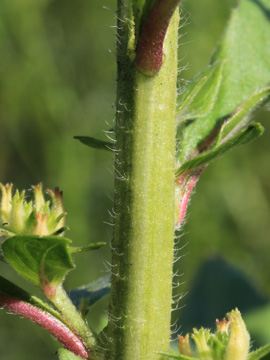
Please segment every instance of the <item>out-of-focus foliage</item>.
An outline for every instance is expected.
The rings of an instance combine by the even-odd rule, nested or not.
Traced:
[[[184,235],[180,238],[178,247],[185,247],[178,252],[180,256],[186,254],[176,265],[177,272],[185,274],[177,281],[185,283],[181,287],[183,292],[189,291],[186,297],[180,301],[180,306],[187,305],[180,312],[178,324],[188,331],[192,330],[193,326],[207,326],[218,317],[237,305],[247,318],[252,318],[248,325],[252,337],[255,341],[254,346],[262,345],[270,341],[269,333],[266,326],[259,332],[256,327],[255,314],[261,314],[260,306],[269,302],[270,281],[269,276],[270,230],[270,164],[269,127],[268,123],[270,114],[263,109],[254,114],[256,119],[262,122],[266,129],[265,134],[258,140],[226,155],[209,166],[201,176],[191,202],[184,231]],[[196,2],[190,1],[185,3],[185,8],[189,10],[189,23],[186,27],[188,34],[181,39],[184,45],[179,48],[189,56],[182,62],[190,62],[189,69],[179,74],[186,79],[191,79],[194,74],[204,67],[212,52],[211,48],[219,39],[224,27],[224,16],[228,17],[229,4],[234,5],[237,1],[219,2]],[[250,287],[245,287],[248,280]],[[192,314],[193,320],[187,315]],[[210,10],[211,16],[206,14]],[[193,301],[196,297],[196,306]]]
[[[42,181],[49,188],[59,185],[64,192],[65,205],[69,215],[68,223],[71,230],[66,235],[73,240],[74,246],[85,245],[89,242],[107,241],[109,245],[93,253],[81,254],[77,269],[67,277],[67,288],[77,287],[106,274],[105,260],[109,261],[112,228],[104,222],[111,222],[107,211],[112,208],[113,184],[112,153],[90,149],[72,138],[76,135],[93,136],[107,141],[103,131],[113,127],[115,90],[115,29],[111,28],[116,22],[114,12],[101,7],[116,8],[116,0],[64,0],[0,0],[0,182],[13,182],[21,189]],[[175,281],[186,282],[176,290],[183,293],[191,288],[193,278],[202,262],[218,255],[244,273],[246,277],[263,299],[268,299],[270,285],[270,147],[267,118],[270,114],[261,110],[255,116],[267,127],[264,136],[256,142],[239,149],[210,165],[202,175],[189,208],[188,221],[177,247],[184,248],[178,251],[179,256],[186,254],[175,266],[179,273],[185,274]],[[231,8],[236,4],[236,0],[217,1],[213,0],[185,0],[182,5],[182,24],[187,23],[179,32],[184,35],[180,40],[180,66],[184,68],[187,63],[189,69],[180,73],[179,85],[184,82],[180,78],[189,79],[206,67],[215,46],[222,33]],[[43,330],[25,320],[5,314],[2,310],[0,314],[0,349],[1,359],[14,360],[19,358],[47,360],[53,357],[53,349],[58,349],[58,344]],[[2,262],[0,268],[2,275],[24,287],[24,282]],[[97,308],[89,311],[88,320],[98,330],[104,323],[105,313],[101,311],[101,320],[97,320]],[[216,295],[220,290],[213,286],[203,311],[217,304]],[[232,301],[233,286],[224,296],[230,310],[238,305],[238,300]],[[185,308],[174,314],[174,318],[185,319]],[[182,306],[190,301],[187,295],[178,305]],[[255,308],[249,319],[254,324]],[[188,332],[190,324],[186,323],[185,328]],[[261,342],[269,340],[263,333],[264,338]],[[215,319],[211,318],[208,323],[213,323]],[[206,290],[202,283],[202,293]]]
[[[45,189],[59,186],[64,193],[64,201],[68,214],[68,225],[71,229],[65,234],[72,239],[74,246],[86,245],[90,242],[105,241],[109,243],[112,229],[109,225],[104,225],[104,221],[110,222],[108,211],[112,208],[113,176],[112,154],[91,150],[72,138],[77,135],[94,136],[107,140],[103,130],[108,130],[113,126],[114,112],[113,105],[115,97],[115,70],[116,66],[114,57],[115,29],[110,27],[115,25],[115,13],[101,6],[115,7],[115,1],[102,2],[98,0],[85,1],[27,0],[2,0],[0,6],[0,182],[12,182],[20,188],[27,188],[42,181]],[[25,355],[26,360],[53,358],[54,351],[60,346],[43,330],[25,320],[8,315],[0,311],[0,349],[1,359],[10,360],[21,358]],[[110,245],[98,251],[100,258],[87,253],[80,255],[76,272],[71,273],[67,279],[67,288],[77,287],[107,274],[103,259],[109,259]],[[0,270],[2,275],[24,287],[26,283],[17,277],[7,265],[0,263]],[[94,322],[95,309],[89,323]],[[34,290],[27,285],[26,290]],[[101,318],[106,315],[101,310]]]

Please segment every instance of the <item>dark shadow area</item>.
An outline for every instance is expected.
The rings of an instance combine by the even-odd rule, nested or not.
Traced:
[[[195,327],[203,327],[215,329],[215,320],[223,318],[228,312],[237,307],[243,313],[255,308],[262,306],[268,302],[266,298],[257,291],[245,274],[219,257],[208,259],[203,263],[196,276],[189,294],[186,300],[187,305],[183,310],[183,314],[181,320],[181,333],[189,332]]]

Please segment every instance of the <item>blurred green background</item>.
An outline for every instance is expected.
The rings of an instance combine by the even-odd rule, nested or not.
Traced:
[[[0,182],[12,182],[20,189],[27,188],[42,181],[45,188],[59,186],[64,192],[65,205],[69,214],[69,236],[76,245],[83,245],[89,242],[106,241],[109,245],[94,253],[80,255],[77,264],[77,269],[66,278],[66,289],[84,284],[108,273],[112,232],[109,213],[113,204],[113,156],[106,152],[91,150],[72,138],[76,135],[89,135],[106,139],[105,131],[110,129],[114,122],[115,80],[115,12],[116,1],[108,0],[1,0],[0,5]],[[264,136],[258,141],[229,154],[209,166],[201,177],[189,208],[186,227],[177,241],[177,257],[181,257],[175,265],[175,283],[180,285],[175,290],[175,305],[178,310],[173,312],[173,329],[179,333],[191,330],[193,326],[210,326],[227,312],[236,306],[243,312],[256,346],[270,341],[270,307],[269,303],[270,281],[270,153],[268,113],[263,109],[256,112],[256,117],[266,128]],[[188,79],[207,66],[212,52],[223,31],[231,9],[236,4],[236,0],[185,0],[182,4],[182,24],[179,51],[181,68],[180,79]],[[26,320],[11,316],[2,311],[0,315],[0,357],[5,360],[26,359],[54,359],[59,344],[44,331]],[[89,323],[98,331],[106,321],[107,296],[93,308],[88,317]],[[40,294],[22,281],[7,265],[0,263],[1,274],[22,287]],[[177,302],[180,294],[187,294]]]

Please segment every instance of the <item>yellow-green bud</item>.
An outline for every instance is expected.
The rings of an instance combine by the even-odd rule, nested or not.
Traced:
[[[62,198],[62,192],[57,188],[53,191],[49,189],[47,191],[51,198],[51,201],[45,201],[45,200],[41,184],[32,187],[34,194],[34,202],[25,200],[25,191],[20,192],[16,190],[14,195],[12,195],[12,190],[13,184],[8,184],[4,185],[0,183],[0,188],[2,193],[0,211],[0,235],[4,238],[15,235],[32,235],[49,236],[61,232],[62,236],[65,224],[66,212],[65,214]]]
[[[188,356],[200,360],[247,360],[249,351],[250,337],[240,313],[238,309],[236,309],[227,314],[228,320],[224,318],[222,321],[216,320],[217,329],[216,333],[210,333],[210,330],[202,328],[198,330],[194,328],[191,336],[195,343],[196,354],[191,349],[189,341],[189,335],[183,336],[178,336],[180,344],[178,346],[181,355]]]
[[[229,339],[226,353],[225,360],[247,360],[249,351],[250,343],[250,337],[240,312],[237,308],[228,314],[228,318],[230,323],[230,328]]]

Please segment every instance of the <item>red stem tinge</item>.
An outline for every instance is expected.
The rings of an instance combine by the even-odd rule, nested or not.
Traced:
[[[181,0],[158,0],[154,6],[152,7],[144,25],[139,39],[136,57],[135,62],[137,66],[141,72],[148,76],[152,76],[156,74],[160,69],[162,65],[163,59],[163,44],[164,40],[170,20],[175,10],[179,4]]]
[[[84,359],[88,359],[89,355],[86,347],[78,335],[74,334],[68,327],[59,320],[48,313],[42,310],[37,307],[23,301],[16,299],[0,295],[0,306],[16,314],[27,318],[40,326],[45,329],[53,335],[64,347],[72,352],[76,355]]]

